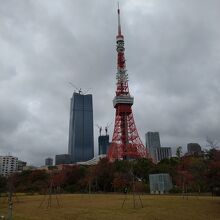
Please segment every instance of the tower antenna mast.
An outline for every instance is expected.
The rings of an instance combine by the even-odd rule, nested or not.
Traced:
[[[121,27],[120,18],[120,14],[119,1],[118,4],[118,35],[121,35]]]
[[[116,84],[116,94],[113,100],[113,105],[116,110],[114,130],[112,139],[112,143],[109,148],[107,157],[112,161],[119,159],[127,159],[148,157],[148,153],[139,136],[138,133],[133,116],[132,109],[134,98],[130,95],[129,91],[128,82],[128,76],[126,68],[125,56],[124,53],[125,49],[124,44],[124,37],[121,30],[120,9],[118,3],[118,8],[117,12],[118,16],[118,32],[116,38],[117,63]]]

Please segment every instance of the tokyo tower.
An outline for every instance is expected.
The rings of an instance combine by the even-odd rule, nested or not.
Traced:
[[[113,100],[113,105],[116,110],[115,119],[114,131],[111,144],[109,148],[107,156],[111,162],[117,159],[122,160],[138,158],[144,158],[148,157],[148,153],[139,136],[136,128],[135,123],[132,112],[132,106],[135,99],[130,95],[129,91],[128,82],[128,76],[126,68],[125,58],[124,53],[125,50],[124,45],[124,37],[121,32],[120,15],[120,10],[118,7],[118,33],[116,37],[117,64],[117,68],[116,81],[117,79],[116,88],[116,95]]]

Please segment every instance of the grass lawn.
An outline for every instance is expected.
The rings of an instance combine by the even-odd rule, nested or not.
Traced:
[[[32,196],[18,196],[18,200],[14,198],[13,220],[85,220],[145,220],[220,220],[220,197],[202,197],[191,196],[184,200],[181,196],[155,195],[145,195],[141,196],[141,200],[144,207],[142,209],[137,194],[135,198],[136,204],[135,210],[133,207],[133,195],[128,195],[122,209],[122,204],[125,197],[124,195],[107,194],[69,194],[67,195],[59,195],[58,200],[61,205],[59,209],[55,196],[52,197],[51,208],[46,209],[48,196],[40,209],[39,207],[45,196],[36,195]],[[0,203],[0,215],[6,215],[7,211],[7,203],[6,198],[1,198]]]

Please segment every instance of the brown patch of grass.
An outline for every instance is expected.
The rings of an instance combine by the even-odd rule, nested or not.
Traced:
[[[200,197],[190,196],[188,200],[178,196],[170,196],[166,195],[160,196],[147,195],[141,196],[141,198],[144,208],[141,208],[140,202],[137,195],[135,198],[136,204],[135,210],[133,207],[133,199],[132,195],[128,195],[123,208],[121,208],[124,199],[124,195],[100,194],[74,194],[72,195],[60,195],[58,196],[61,206],[59,209],[55,196],[53,196],[52,201],[51,208],[47,209],[47,203],[45,202],[40,209],[39,206],[45,196],[36,195],[32,196],[19,196],[19,203],[14,198],[14,220],[100,220],[168,220],[216,220],[220,219],[220,198],[214,197]],[[0,214],[6,215],[7,209],[7,203],[2,201],[5,199],[1,197],[0,206]]]

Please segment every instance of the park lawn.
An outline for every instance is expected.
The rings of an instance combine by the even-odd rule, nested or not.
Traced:
[[[144,195],[140,196],[142,203],[144,207],[142,209],[138,195],[135,196],[136,208],[133,207],[133,196],[128,194],[122,209],[122,206],[125,196],[116,194],[69,194],[67,195],[59,195],[57,201],[55,195],[52,196],[51,203],[51,207],[47,209],[47,201],[48,197],[38,195],[28,196],[19,196],[14,198],[13,220],[85,220],[162,220],[220,220],[220,197],[210,197],[206,196],[202,197],[190,196],[184,199],[180,196],[156,195]],[[0,215],[6,215],[7,211],[7,203],[6,198],[1,198],[0,205]],[[59,201],[61,207],[57,206]],[[42,203],[41,207],[38,206]]]

